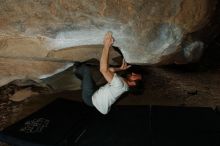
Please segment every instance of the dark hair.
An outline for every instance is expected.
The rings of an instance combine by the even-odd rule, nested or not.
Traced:
[[[139,74],[143,77],[142,78],[141,80],[137,80],[133,81],[137,84],[134,86],[130,86],[128,92],[129,93],[135,95],[139,95],[143,93],[144,89],[144,78],[143,73],[144,75],[143,69],[139,66],[135,65],[131,65],[133,66],[131,67],[127,70],[126,71],[122,76],[125,78],[127,77],[127,75],[132,73]]]
[[[135,95],[139,95],[143,93],[144,89],[143,79],[141,80],[137,80],[135,81],[136,85],[134,86],[130,86],[128,92],[129,93]]]

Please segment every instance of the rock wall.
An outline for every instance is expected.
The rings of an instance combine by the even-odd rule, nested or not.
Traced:
[[[199,59],[203,51],[204,44],[197,38],[193,38],[190,34],[204,28],[209,22],[215,10],[216,0],[126,0],[33,0],[24,0],[20,1],[14,0],[0,0],[0,59],[1,69],[0,77],[6,79],[0,85],[8,83],[7,78],[14,79],[24,77],[29,77],[38,78],[46,74],[52,74],[61,68],[65,68],[69,61],[84,60],[91,58],[99,58],[101,51],[102,40],[105,32],[112,31],[116,41],[114,45],[120,48],[127,62],[134,64],[146,64],[150,65],[159,64],[182,63],[187,63],[195,61]],[[113,52],[112,58],[118,56],[117,52]],[[67,60],[61,63],[60,60]],[[16,67],[13,69],[8,67]]]

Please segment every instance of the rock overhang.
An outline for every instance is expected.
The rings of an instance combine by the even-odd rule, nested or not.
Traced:
[[[204,48],[204,43],[197,38],[191,38],[191,33],[199,30],[209,22],[216,6],[216,1],[202,0],[169,0],[165,2],[158,0],[141,0],[135,1],[125,0],[127,1],[119,0],[115,1],[101,0],[91,1],[63,0],[58,1],[46,0],[12,1],[3,1],[1,4],[0,11],[1,15],[0,20],[2,20],[0,24],[0,51],[1,57],[17,57],[20,59],[27,57],[37,61],[36,58],[48,61],[56,59],[65,60],[65,59],[74,61],[79,60],[85,60],[90,58],[99,58],[101,49],[99,45],[92,53],[89,46],[93,46],[98,44],[102,44],[103,35],[108,31],[112,31],[116,41],[113,45],[118,46],[128,63],[135,64],[152,65],[159,64],[188,63],[197,61],[200,57]],[[41,74],[43,69],[38,68],[39,74],[33,66],[33,70],[29,72],[30,76],[37,77]],[[53,70],[57,70],[56,65],[55,69],[48,69],[48,74]],[[83,48],[80,55],[79,48]],[[18,72],[10,74],[23,74]],[[5,68],[1,68],[8,70],[5,64]],[[86,46],[84,47],[76,47],[78,46]],[[71,58],[70,52],[73,54]],[[67,53],[62,53],[68,50]],[[63,67],[67,66],[64,63]]]

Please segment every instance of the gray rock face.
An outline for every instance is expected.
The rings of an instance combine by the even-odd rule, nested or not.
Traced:
[[[68,60],[85,60],[91,58],[99,58],[101,50],[98,46],[95,53],[91,53],[91,45],[97,45],[102,44],[104,34],[108,31],[112,31],[116,41],[114,45],[120,48],[127,62],[134,64],[167,64],[177,62],[179,53],[185,61],[181,61],[187,63],[198,59],[200,55],[196,55],[196,59],[193,59],[195,54],[192,48],[199,48],[201,54],[203,45],[193,45],[197,42],[191,42],[188,47],[180,47],[185,46],[184,41],[186,38],[190,37],[190,33],[197,31],[204,27],[209,21],[215,8],[216,0],[168,0],[164,1],[160,0],[83,0],[24,0],[20,1],[14,0],[0,0],[0,57],[14,59],[30,58],[35,61],[42,60],[58,59],[66,60],[67,55],[63,55],[63,51],[67,48],[69,53],[75,54],[81,46],[87,45],[77,56],[68,54]],[[33,65],[32,72],[29,69],[31,76],[38,78],[42,70],[36,71]],[[58,54],[50,56],[51,52],[56,51]],[[89,51],[92,55],[87,55]],[[21,74],[17,72],[11,74]],[[25,66],[19,66],[25,69]],[[23,74],[19,76],[27,76]],[[184,55],[183,51],[187,52]],[[48,71],[51,72],[51,67]]]

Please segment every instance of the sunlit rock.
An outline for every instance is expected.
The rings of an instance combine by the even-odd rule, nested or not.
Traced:
[[[6,70],[11,79],[32,76],[37,78],[55,73],[60,68],[65,68],[65,63],[59,65],[58,61],[74,61],[79,60],[81,61],[92,58],[99,58],[101,53],[101,47],[93,47],[102,44],[104,34],[108,31],[112,31],[116,41],[114,45],[120,49],[128,63],[135,64],[146,64],[150,65],[159,64],[184,63],[189,63],[198,60],[202,54],[204,45],[198,38],[194,38],[197,41],[186,44],[184,40],[194,32],[198,31],[209,23],[215,9],[216,4],[216,0],[168,0],[164,1],[160,0],[83,0],[24,0],[20,1],[14,0],[1,0],[0,11],[0,51],[1,63],[4,67],[0,74],[0,77],[7,77]],[[41,62],[44,65],[37,69],[35,66],[29,66],[27,62],[21,65],[15,64],[16,60],[5,63],[5,59],[22,59]],[[45,66],[48,61],[57,61],[58,65],[52,69]],[[11,70],[6,67],[16,66],[17,69]],[[80,51],[80,47],[85,45],[84,50]],[[18,71],[23,69],[23,73]]]

